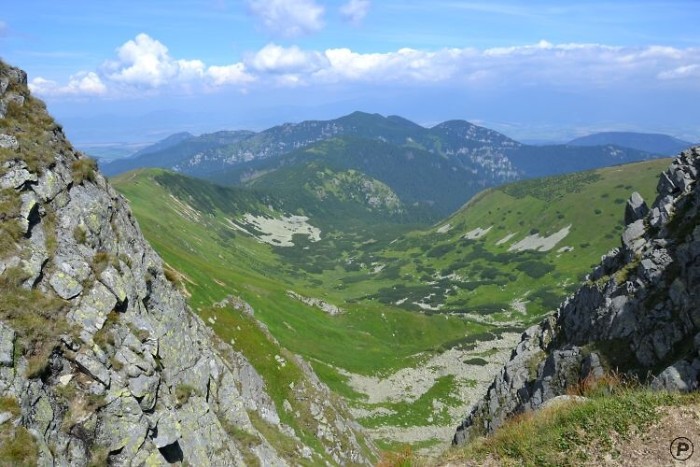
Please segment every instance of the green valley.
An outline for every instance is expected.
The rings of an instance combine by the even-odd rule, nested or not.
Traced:
[[[311,200],[318,187],[291,197],[243,188],[226,188],[158,169],[139,170],[115,178],[114,185],[127,197],[146,236],[166,262],[172,276],[197,311],[224,340],[243,352],[256,366],[271,387],[281,388],[275,402],[280,406],[289,398],[290,368],[280,364],[287,350],[306,359],[325,383],[350,403],[352,412],[386,449],[404,442],[427,449],[445,443],[454,424],[469,404],[469,398],[506,356],[519,331],[553,309],[576,286],[604,252],[619,243],[624,203],[633,190],[651,200],[659,172],[669,163],[664,159],[517,183],[483,191],[460,210],[434,226],[406,224],[388,214],[397,205],[383,204],[378,216],[358,192],[334,190],[337,185],[375,187],[391,200],[391,191],[357,171],[317,171],[328,204]]]

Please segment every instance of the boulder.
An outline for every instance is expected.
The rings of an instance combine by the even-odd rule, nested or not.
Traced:
[[[625,224],[628,225],[634,222],[644,218],[648,213],[649,209],[646,203],[642,197],[638,192],[634,192],[628,200],[626,204],[625,213]]]

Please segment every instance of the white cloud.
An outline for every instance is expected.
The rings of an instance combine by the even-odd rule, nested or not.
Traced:
[[[97,74],[93,72],[88,72],[88,73],[77,75],[70,78],[68,85],[68,89],[77,94],[102,95],[108,90],[105,85]]]
[[[241,62],[220,66],[207,66],[200,60],[189,60],[173,58],[164,44],[142,33],[117,48],[117,59],[107,60],[98,70],[87,72],[83,71],[71,76],[65,85],[40,77],[34,78],[30,84],[33,93],[48,96],[68,96],[133,95],[133,91],[181,88],[190,92],[199,88],[237,85],[241,86],[255,81],[255,77],[248,73],[245,65]]]
[[[8,27],[6,23],[5,22],[0,20],[0,37],[2,37],[6,36],[8,31]]]
[[[260,50],[246,62],[253,69],[260,72],[277,73],[311,73],[328,66],[328,61],[324,54],[314,51],[304,51],[296,46],[285,48],[272,43],[267,45]]]
[[[663,71],[658,74],[659,79],[666,80],[670,80],[688,78],[700,78],[700,64],[692,64],[678,67],[671,70]]]
[[[196,60],[175,60],[169,55],[167,47],[160,42],[143,33],[132,39],[117,49],[118,59],[106,62],[103,68],[106,76],[110,81],[124,83],[128,85],[141,86],[155,88],[174,81],[188,81],[202,77],[205,73],[205,67],[202,61]]]
[[[514,89],[528,86],[565,88],[573,90],[626,88],[632,84],[636,89],[652,89],[661,82],[697,88],[700,84],[700,48],[678,48],[662,46],[630,47],[574,43],[558,44],[542,41],[532,44],[487,49],[465,48],[446,48],[428,51],[407,48],[381,53],[362,53],[346,48],[332,48],[324,50],[306,50],[295,45],[286,47],[271,43],[237,61],[209,66],[198,59],[181,59],[173,57],[165,45],[145,34],[139,34],[136,38],[127,42],[117,49],[116,57],[94,71],[83,71],[72,76],[63,84],[41,78],[32,80],[32,90],[43,95],[69,95],[108,96],[134,95],[134,90],[165,93],[176,90],[194,93],[224,87],[236,87],[243,91],[256,88],[355,83],[364,85],[447,86],[458,88],[491,88]]]
[[[207,74],[212,80],[213,84],[217,86],[232,85],[241,85],[251,83],[256,79],[246,71],[246,67],[242,62],[225,66],[210,66],[207,70]]]
[[[107,88],[98,75],[93,72],[82,72],[70,77],[67,85],[61,87],[57,82],[39,77],[32,80],[29,84],[30,90],[34,93],[46,95],[67,95],[96,96],[106,94]]]
[[[323,28],[323,20],[324,8],[311,0],[249,0],[249,7],[253,14],[259,18],[271,33],[287,38],[296,37],[315,32]]]
[[[341,6],[340,12],[344,19],[355,25],[359,25],[369,11],[370,5],[370,0],[349,0],[347,3]]]
[[[450,79],[456,74],[461,56],[470,54],[472,49],[445,49],[435,52],[426,52],[407,48],[401,49],[396,52],[361,54],[346,48],[325,50],[325,54],[331,66],[318,72],[317,76],[323,80],[334,81],[350,80],[355,81],[368,81],[393,82],[397,81],[420,82],[432,82]]]

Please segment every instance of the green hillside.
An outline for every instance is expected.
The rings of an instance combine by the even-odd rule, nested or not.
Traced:
[[[659,172],[668,165],[668,160],[658,160],[586,172],[521,182],[482,192],[459,211],[429,230],[412,232],[398,239],[387,248],[372,254],[361,253],[348,261],[385,266],[370,284],[363,281],[358,289],[354,274],[338,279],[348,296],[373,298],[380,302],[418,311],[462,313],[481,316],[487,315],[498,321],[535,321],[544,313],[554,309],[575,287],[608,250],[618,245],[623,228],[624,203],[632,191],[639,191],[646,200],[653,200]]]
[[[411,427],[451,428],[464,409],[458,402],[478,381],[463,375],[476,374],[510,346],[503,344],[500,350],[488,343],[503,333],[518,330],[557,306],[607,250],[619,243],[624,202],[634,190],[651,200],[659,173],[669,161],[659,160],[558,177],[522,182],[482,192],[467,205],[437,225],[417,229],[388,214],[400,205],[385,204],[383,215],[374,215],[354,188],[372,179],[358,171],[318,169],[315,187],[282,197],[246,189],[221,187],[157,169],[136,171],[116,178],[113,183],[128,199],[146,237],[168,264],[174,281],[180,284],[193,307],[223,339],[247,355],[270,385],[286,384],[285,369],[278,364],[279,347],[259,344],[248,330],[257,329],[256,320],[261,321],[282,347],[307,359],[325,382],[349,401],[360,422],[371,429],[382,446],[393,447]],[[359,386],[356,380],[381,375],[376,384],[412,368],[427,368],[450,348],[460,351],[448,358],[457,358],[471,370],[430,371],[424,387],[408,385],[405,394],[415,394],[402,402],[387,396],[380,400]],[[548,251],[512,250],[513,244],[536,246],[535,237],[523,243],[526,236],[549,237],[559,232],[559,242],[549,239]],[[254,308],[254,319],[239,308],[213,306],[229,297],[232,304],[240,298]],[[423,438],[423,447],[449,440],[444,434],[431,432]],[[386,184],[375,185],[386,200],[393,199]],[[321,186],[325,202],[310,203]],[[333,215],[333,207],[348,216]]]

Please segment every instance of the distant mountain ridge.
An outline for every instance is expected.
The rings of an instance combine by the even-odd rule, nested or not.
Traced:
[[[681,140],[665,134],[630,132],[600,132],[577,138],[567,143],[572,146],[587,146],[612,145],[635,149],[661,155],[672,155],[684,150],[693,145],[693,143]]]
[[[427,128],[399,116],[383,116],[358,111],[333,120],[282,124],[257,133],[248,131],[225,131],[193,137],[175,135],[131,158],[103,164],[102,169],[110,176],[134,169],[148,167],[164,168],[227,185],[249,184],[285,197],[296,196],[295,190],[316,190],[320,181],[314,180],[315,172],[298,171],[298,167],[321,167],[335,172],[353,170],[386,185],[409,211],[426,213],[426,206],[432,213],[427,216],[435,220],[455,210],[481,190],[521,179],[593,169],[654,158],[654,153],[608,145],[587,147],[565,145],[531,146],[520,143],[498,132],[460,120],[452,120]]]

